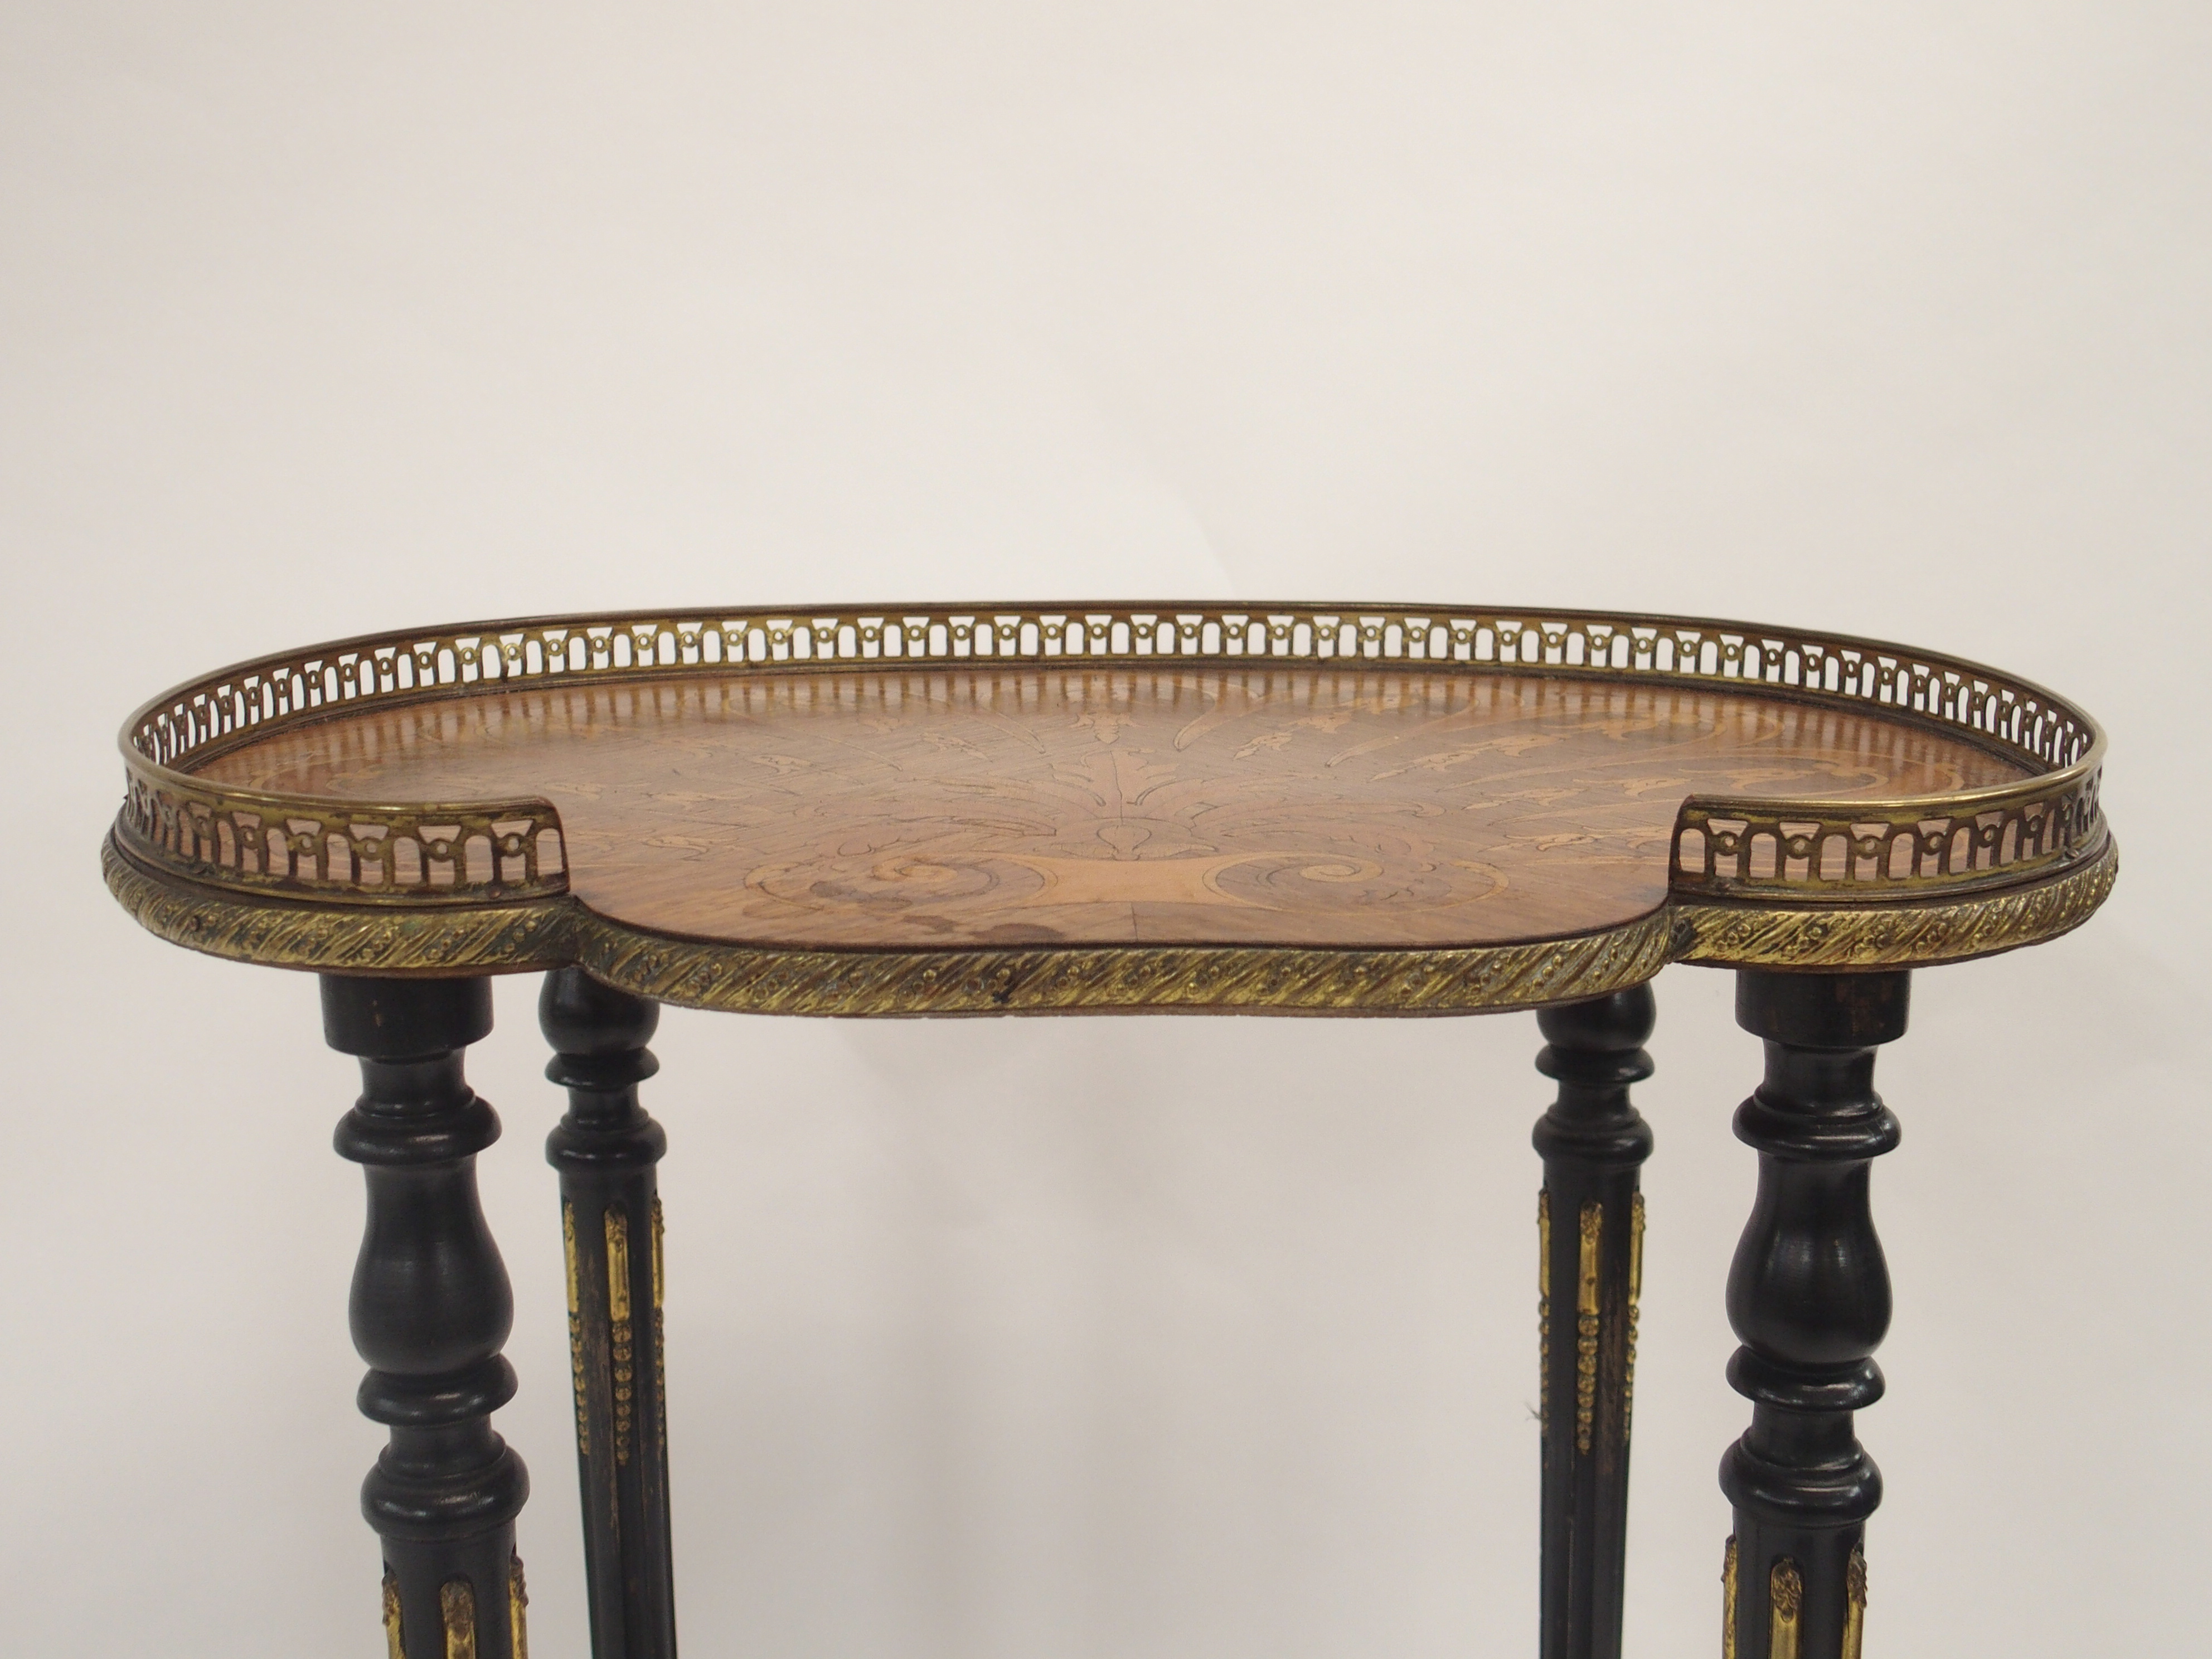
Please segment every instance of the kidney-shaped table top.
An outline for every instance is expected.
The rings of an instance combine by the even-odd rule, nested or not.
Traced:
[[[200,947],[291,966],[447,972],[580,960],[674,999],[766,1006],[697,983],[860,952],[905,964],[918,1004],[821,1012],[938,1012],[956,988],[983,984],[1008,1008],[1059,971],[1064,1006],[1170,1006],[1147,993],[1087,999],[1075,964],[1151,953],[1202,1006],[1272,1006],[1252,987],[1333,952],[1341,1007],[1378,1006],[1376,974],[1442,987],[1455,964],[1518,946],[1612,951],[1615,977],[1682,956],[1807,966],[1899,966],[2027,943],[2080,921],[2111,884],[2111,842],[2094,809],[2095,727],[2033,686],[1902,649],[1709,623],[1450,613],[1185,611],[1139,612],[927,611],[903,617],[581,619],[392,636],[247,665],[155,703],[125,735],[134,787],[116,836],[111,878],[149,924]],[[1438,1007],[1547,1000],[1603,986],[1571,975],[1501,997],[1433,990]],[[441,958],[426,941],[504,921],[510,939]],[[197,939],[152,915],[155,890],[204,909]],[[228,905],[258,911],[263,945],[243,944]],[[416,939],[416,957],[374,954],[396,927]],[[301,954],[308,914],[325,943]]]

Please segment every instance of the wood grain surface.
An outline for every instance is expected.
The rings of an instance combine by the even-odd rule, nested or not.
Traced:
[[[276,733],[209,760],[202,775],[228,784],[391,804],[539,794],[562,814],[572,891],[599,913],[635,927],[729,943],[852,948],[1129,943],[1433,947],[1543,939],[1624,924],[1665,902],[1669,832],[1680,800],[1698,792],[1852,799],[1954,791],[2018,780],[2023,769],[1977,746],[1902,722],[1744,692],[1373,667],[1119,667],[824,671],[517,690],[372,710]]]

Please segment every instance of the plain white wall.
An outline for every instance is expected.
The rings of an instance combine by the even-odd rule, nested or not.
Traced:
[[[201,960],[140,934],[100,890],[94,857],[121,789],[112,733],[142,697],[237,657],[380,627],[577,607],[943,597],[1279,595],[1650,607],[1828,626],[1986,658],[2081,698],[2114,733],[2106,797],[2127,860],[2118,896],[2084,933],[2039,951],[1921,976],[1914,1030],[1881,1068],[1906,1137],[1875,1179],[1898,1291],[1888,1399],[1860,1422],[1890,1486],[1871,1533],[1873,1650],[1886,1656],[2166,1651],[2201,1630],[2208,1443],[2205,770],[2212,12],[2185,1],[1819,7],[1320,3],[318,7],[15,1],[0,13],[0,521],[7,639],[4,1203],[0,1203],[0,1648],[15,1654],[375,1654],[375,1547],[353,1499],[380,1433],[356,1416],[342,1305],[360,1220],[359,1177],[327,1145],[356,1082],[320,1042],[310,980]],[[678,1577],[690,1651],[994,1659],[1527,1654],[1534,1635],[1534,1021],[1094,1020],[835,1025],[674,1013],[662,1026]],[[1713,1471],[1747,1408],[1725,1389],[1721,1282],[1753,1175],[1727,1122],[1759,1064],[1717,973],[1663,975],[1629,1595],[1631,1653],[1710,1654],[1726,1515]],[[538,1659],[584,1652],[559,1267],[532,980],[511,981],[471,1073],[508,1125],[482,1177],[517,1286],[520,1397],[499,1419],[537,1483],[521,1525]]]

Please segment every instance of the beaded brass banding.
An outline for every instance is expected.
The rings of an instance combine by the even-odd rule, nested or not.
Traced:
[[[662,1448],[667,1445],[663,1262],[664,1219],[661,1200],[656,1194],[651,1204],[651,1275],[653,1300],[655,1392],[657,1408],[657,1429]]]
[[[1796,1562],[1785,1557],[1774,1564],[1770,1575],[1770,1641],[1768,1659],[1800,1659],[1803,1580]]]
[[[1540,1239],[1539,1265],[1540,1366],[1540,1432],[1548,1435],[1550,1389],[1549,1341],[1551,1224],[1549,1194],[1547,1189],[1539,1189],[1538,1223]]]
[[[590,1457],[589,1415],[587,1403],[587,1381],[574,1203],[563,1200],[562,1225],[572,1370],[572,1389],[575,1416],[577,1451],[580,1459]]]
[[[831,672],[870,665],[1369,663],[1433,672],[1479,672],[1765,690],[1794,700],[1870,711],[1973,740],[2031,770],[2023,781],[1937,797],[1845,802],[1692,796],[1680,808],[1671,844],[1670,882],[1684,896],[1884,902],[2033,880],[2095,843],[2103,831],[2097,789],[2105,739],[2088,716],[2033,684],[1955,659],[1847,637],[1706,620],[1623,613],[1252,602],[1231,605],[1168,602],[1040,608],[937,605],[599,616],[503,621],[344,641],[243,664],[165,693],[135,714],[121,735],[128,788],[117,836],[148,866],[205,885],[371,906],[477,904],[538,898],[566,890],[559,814],[542,799],[376,805],[216,787],[191,769],[254,736],[364,705],[465,696],[485,687],[653,679],[714,669],[731,673]]]
[[[635,1369],[628,1217],[623,1206],[611,1204],[604,1213],[609,1300],[617,1463],[626,1466],[630,1460],[635,1403]]]
[[[1623,1427],[1625,1434],[1632,1425],[1634,1378],[1640,1310],[1640,1298],[1646,1213],[1644,1197],[1639,1192],[1632,1196],[1630,1223],[1630,1249],[1626,1328],[1626,1357],[1623,1390]]]
[[[1600,1261],[1602,1237],[1602,1206],[1596,1200],[1584,1201],[1580,1210],[1577,1300],[1576,1440],[1578,1453],[1588,1454],[1592,1446],[1600,1328]]]

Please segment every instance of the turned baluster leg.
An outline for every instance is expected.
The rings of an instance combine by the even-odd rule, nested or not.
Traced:
[[[1737,1021],[1765,1042],[1765,1081],[1736,1113],[1735,1133],[1760,1154],[1757,1199],[1729,1272],[1726,1306],[1741,1345],[1729,1365],[1729,1383],[1753,1401],[1753,1425],[1722,1462],[1721,1483],[1734,1508],[1735,1530],[1725,1553],[1725,1652],[1734,1659],[1858,1659],[1867,1596],[1863,1529],[1881,1498],[1879,1473],[1854,1436],[1854,1412],[1881,1398],[1884,1379],[1872,1358],[1892,1316],[1889,1277],[1869,1208],[1869,1161],[1899,1144],[1899,1125],[1873,1089],[1875,1046],[1900,1037],[1905,1027],[1910,977],[1904,972],[1862,975],[1779,974],[1743,970],[1738,976]]]
[[[1638,1172],[1652,1149],[1652,1133],[1629,1101],[1629,1087],[1654,1069],[1644,1046],[1656,1023],[1656,1003],[1649,985],[1594,1000],[1542,1010],[1538,1023],[1548,1043],[1537,1059],[1538,1070],[1559,1082],[1559,1097],[1536,1124],[1533,1139],[1545,1166],[1539,1205],[1542,1444],[1541,1652],[1545,1659],[1616,1659],[1620,1650],[1631,1410],[1644,1219]]]
[[[597,1659],[672,1659],[676,1650],[670,1532],[662,1335],[662,1227],[653,1168],[666,1149],[665,1133],[638,1103],[637,1085],[658,1069],[647,1044],[658,1024],[658,1005],[608,988],[571,967],[548,974],[539,1003],[541,1027],[556,1052],[546,1075],[568,1091],[569,1109],[547,1141],[548,1159],[560,1173],[579,1457],[593,1649]]]
[[[500,1134],[498,1118],[463,1079],[463,1049],[490,1030],[493,1008],[487,980],[410,981],[325,976],[320,983],[326,1041],[360,1060],[364,1091],[334,1136],[339,1153],[365,1167],[368,1218],[349,1299],[351,1336],[370,1368],[357,1395],[363,1413],[390,1429],[389,1443],[362,1486],[363,1511],[384,1544],[384,1618],[391,1659],[526,1659],[522,1568],[514,1549],[514,1521],[529,1491],[524,1464],[492,1429],[489,1415],[514,1395],[515,1376],[500,1351],[513,1322],[510,1283],[478,1204],[473,1159]]]

